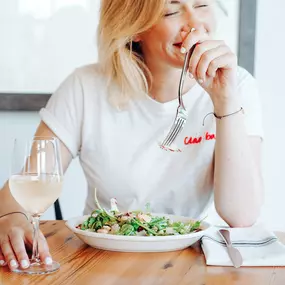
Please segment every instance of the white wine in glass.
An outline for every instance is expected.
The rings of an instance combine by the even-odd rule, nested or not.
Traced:
[[[60,265],[54,260],[52,264],[47,265],[40,261],[38,248],[39,226],[39,220],[41,216],[59,197],[62,190],[63,176],[59,140],[52,137],[35,137],[30,141],[14,140],[11,170],[11,175],[9,181],[9,186],[11,193],[15,199],[31,217],[34,231],[33,240],[33,247],[32,256],[30,262],[30,267],[26,269],[21,268],[13,269],[13,272],[31,274],[44,274],[51,273],[59,269]]]

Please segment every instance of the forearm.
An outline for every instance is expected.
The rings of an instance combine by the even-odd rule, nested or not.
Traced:
[[[6,183],[0,191],[0,215],[3,215],[10,212],[17,211],[25,212],[23,208],[18,204],[11,194],[11,191],[10,193],[8,182],[6,182]]]
[[[263,191],[262,180],[260,172],[260,168],[255,160],[248,136],[246,132],[244,121],[244,115],[240,111],[238,114],[225,118],[216,120],[216,136],[215,159],[214,186],[215,207],[220,216],[231,226],[235,227],[240,226],[249,226],[254,224],[259,215],[263,196]],[[236,110],[241,106],[235,102],[228,108],[221,108],[219,112],[229,112],[229,110]]]

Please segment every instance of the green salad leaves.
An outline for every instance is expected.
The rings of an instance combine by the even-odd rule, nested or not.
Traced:
[[[201,230],[200,228],[202,220],[193,222],[191,221],[185,223],[181,221],[176,221],[172,222],[169,218],[162,216],[155,216],[150,213],[150,205],[146,204],[146,212],[139,211],[121,212],[117,208],[115,199],[111,199],[111,210],[109,211],[101,207],[98,201],[95,188],[95,201],[98,209],[94,210],[88,218],[81,224],[76,227],[80,229],[105,234],[111,234],[129,236],[157,236],[180,235],[192,233]]]

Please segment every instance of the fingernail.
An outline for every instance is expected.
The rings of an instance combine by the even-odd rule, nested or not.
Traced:
[[[0,260],[0,266],[4,266],[5,262],[4,260]]]
[[[188,51],[187,50],[185,47],[181,47],[180,51],[183,55],[184,54]]]
[[[196,30],[195,28],[192,28],[191,31],[192,32]]]
[[[24,268],[28,268],[29,266],[29,262],[26,260],[22,260],[21,263],[21,267]]]
[[[192,80],[194,77],[192,73],[189,73],[189,76]]]
[[[18,263],[14,260],[11,260],[10,262],[10,266],[13,267],[18,267]]]
[[[45,264],[47,265],[51,265],[53,262],[51,257],[47,257],[45,260]]]
[[[202,83],[203,85],[204,81],[203,79],[199,79],[198,81],[201,85]]]

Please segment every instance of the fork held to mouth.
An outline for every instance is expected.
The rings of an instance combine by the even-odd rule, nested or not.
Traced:
[[[181,73],[178,92],[178,96],[179,104],[174,122],[168,134],[164,140],[161,145],[162,148],[169,148],[171,145],[175,140],[182,130],[186,122],[188,115],[187,111],[184,104],[182,96],[183,88],[186,75],[188,71],[190,59],[192,55],[195,48],[195,46],[193,46],[185,55],[183,68]]]

